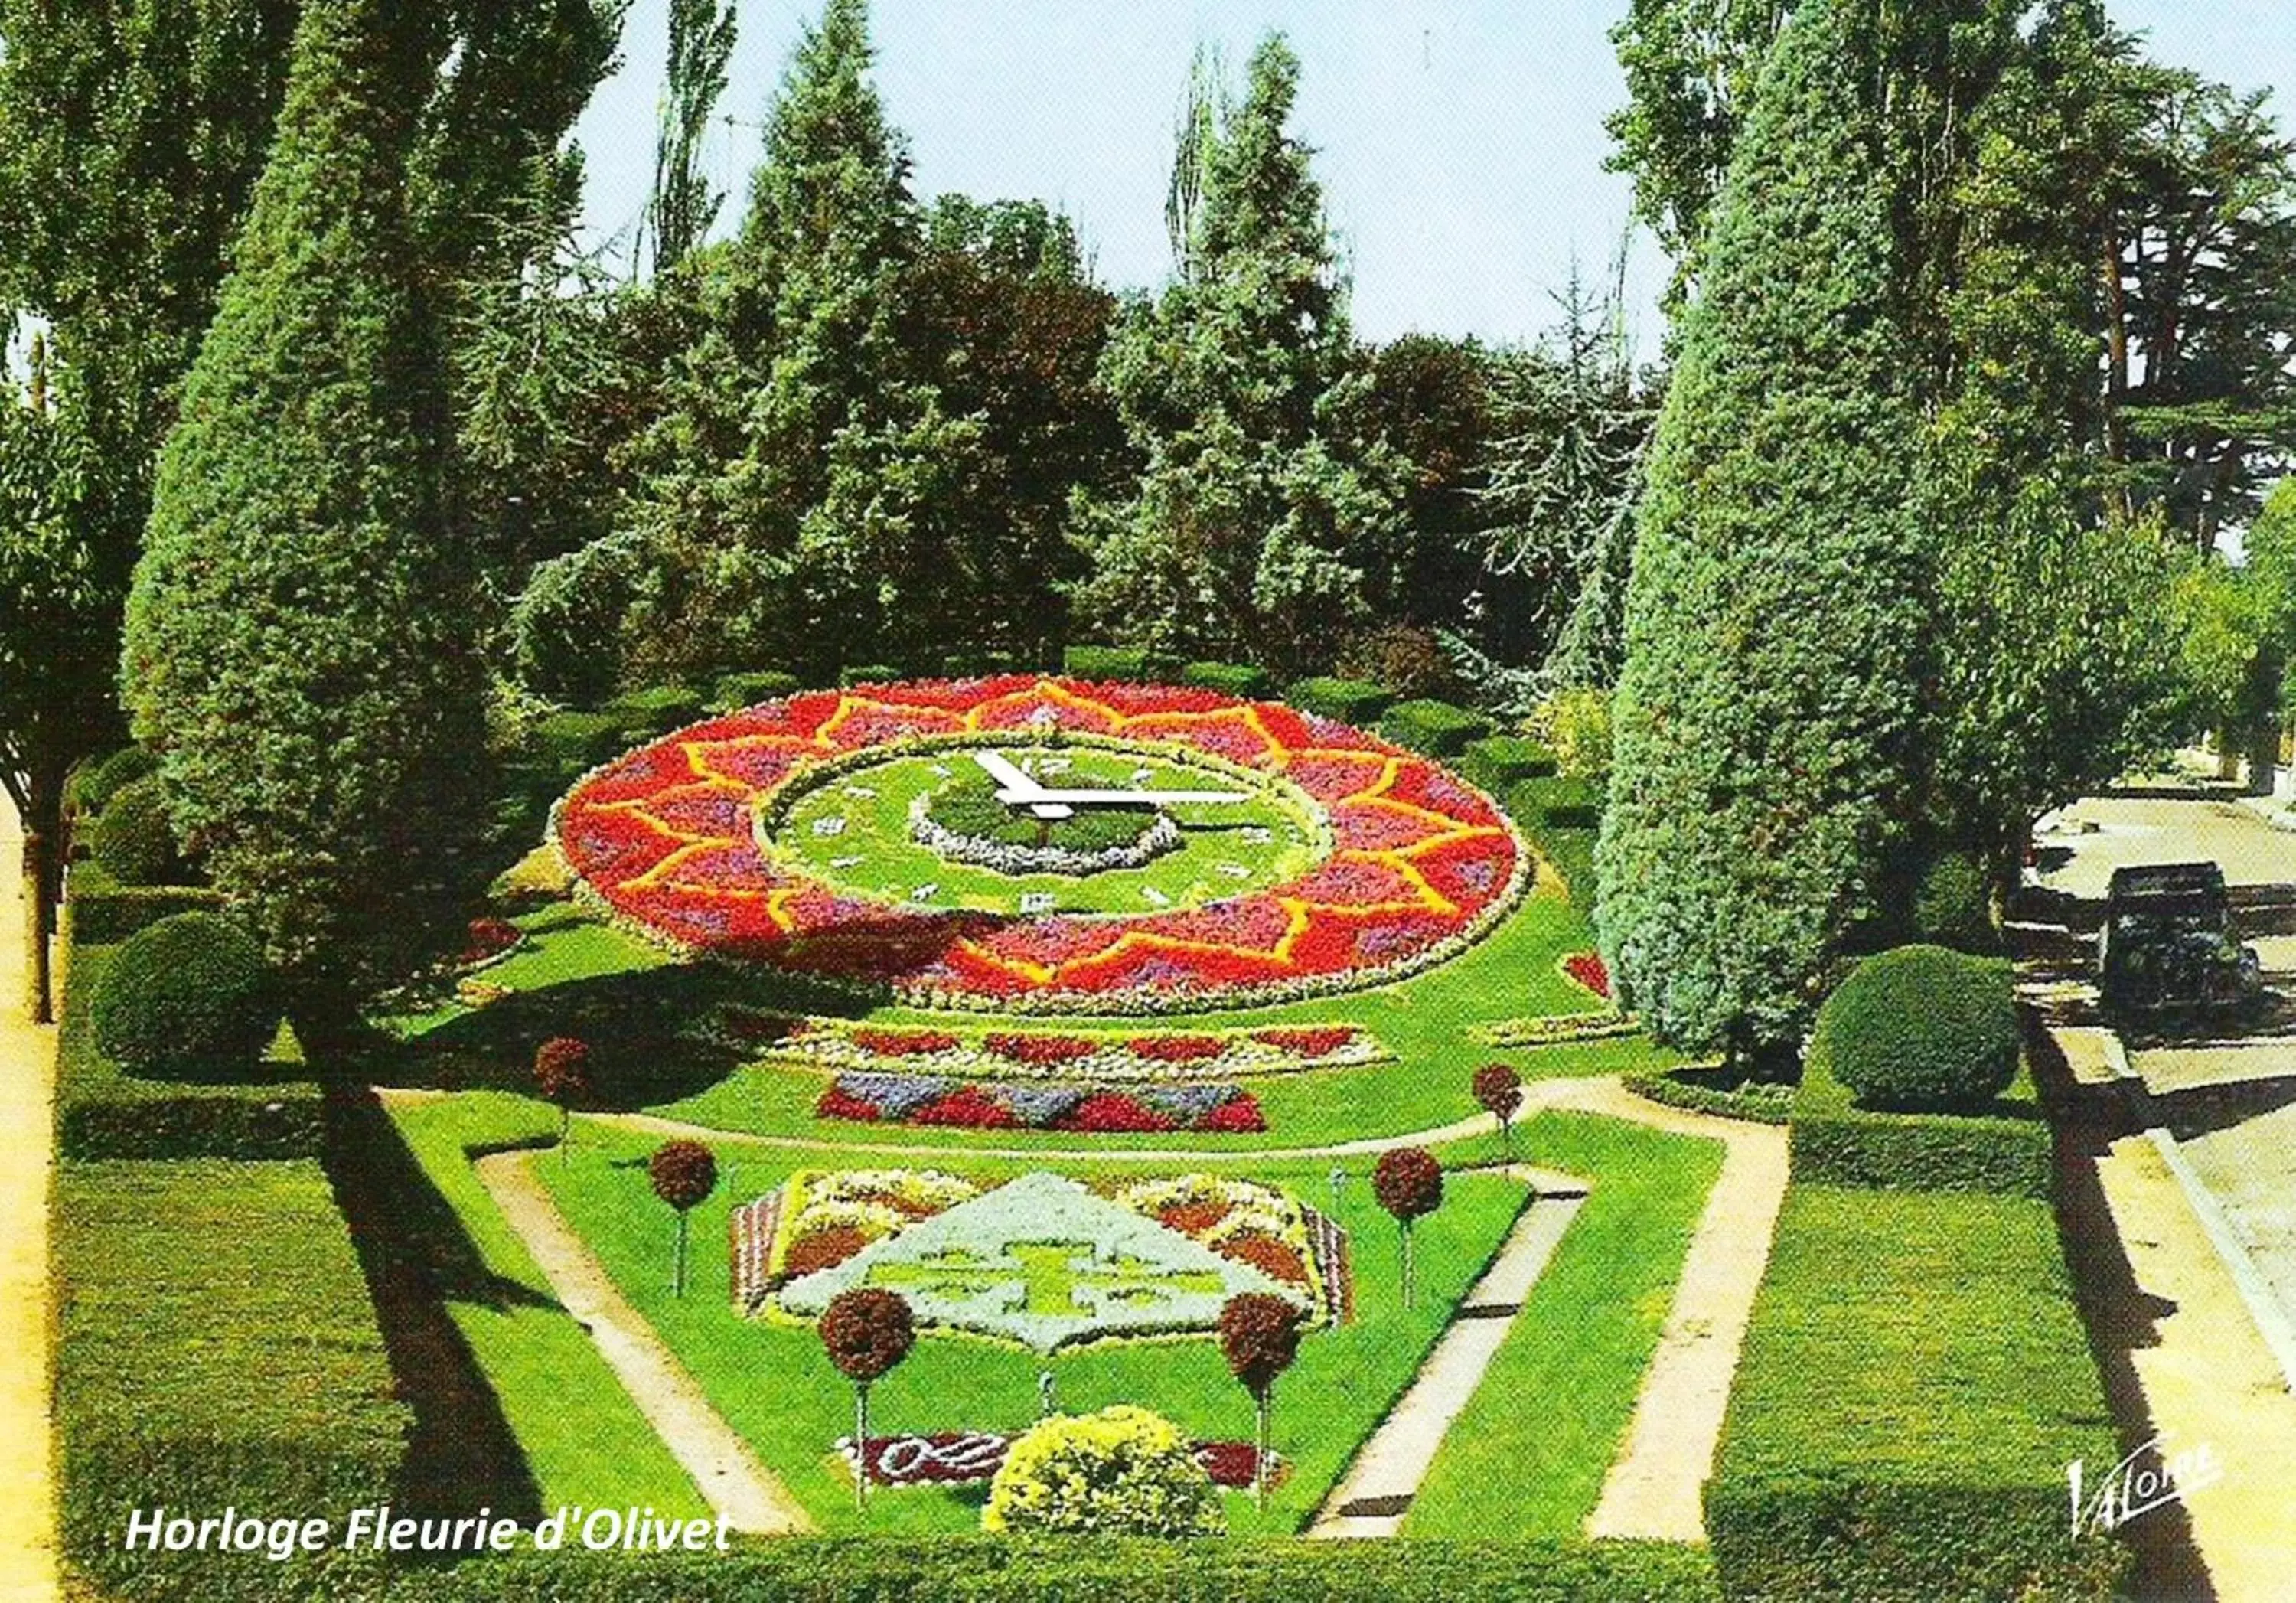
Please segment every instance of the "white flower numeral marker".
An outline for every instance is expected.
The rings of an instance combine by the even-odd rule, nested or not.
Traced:
[[[936,762],[930,765],[930,771],[938,777],[945,778],[952,777],[952,771],[946,764]]]
[[[835,858],[831,860],[831,867],[838,869],[845,869],[858,866],[866,860],[865,857],[858,855],[847,855]]]
[[[1244,828],[1242,832],[1244,840],[1250,843],[1262,845],[1271,843],[1273,839],[1272,831],[1264,826],[1251,826]]]
[[[816,820],[810,827],[815,836],[827,838],[840,835],[846,830],[847,821],[843,816],[826,816]]]
[[[1222,862],[1217,866],[1218,871],[1232,878],[1242,880],[1250,878],[1252,871],[1248,866],[1233,862]]]
[[[910,892],[910,900],[914,902],[923,902],[931,900],[938,893],[939,888],[937,882],[918,886]]]
[[[1028,892],[1021,895],[1019,901],[1019,910],[1024,914],[1037,914],[1049,911],[1055,906],[1056,899],[1054,894],[1046,892]]]
[[[1154,886],[1145,886],[1141,889],[1144,899],[1154,906],[1166,907],[1170,906],[1170,897]]]
[[[849,785],[843,787],[842,793],[850,798],[860,800],[875,800],[879,793],[873,789],[860,785]]]

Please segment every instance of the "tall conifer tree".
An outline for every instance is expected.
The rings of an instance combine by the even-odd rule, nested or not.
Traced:
[[[1795,12],[1764,71],[1723,189],[1697,301],[1686,312],[1681,358],[1654,442],[1628,605],[1627,659],[1618,695],[1615,767],[1600,847],[1603,945],[1632,1003],[1664,1039],[1693,1048],[1759,1054],[1796,1046],[1831,960],[1874,907],[1874,878],[1909,795],[1924,621],[1923,555],[1907,505],[1924,423],[1908,391],[1912,355],[1895,303],[1890,185],[1865,86],[1857,0],[1811,0]]]
[[[417,285],[405,201],[408,150],[445,37],[439,8],[390,0],[312,0],[299,25],[277,137],[160,467],[151,531],[130,601],[123,675],[137,734],[160,750],[176,822],[320,1016],[368,974],[390,971],[464,832],[481,724],[466,575],[442,508],[449,420],[431,320]]]

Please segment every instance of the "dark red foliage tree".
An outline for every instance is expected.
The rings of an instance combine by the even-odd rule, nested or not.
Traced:
[[[1271,1442],[1272,1389],[1275,1379],[1294,1362],[1301,1336],[1302,1310],[1287,1299],[1268,1294],[1246,1292],[1230,1298],[1223,1307],[1218,1328],[1223,1352],[1231,1370],[1254,1397],[1258,1411],[1253,1482],[1255,1503],[1264,1508]]]
[[[1404,1299],[1406,1308],[1416,1301],[1412,1233],[1414,1221],[1440,1205],[1443,1191],[1443,1172],[1438,1161],[1423,1148],[1405,1147],[1387,1151],[1378,1159],[1373,1177],[1374,1192],[1382,1206],[1398,1220],[1401,1230]]]
[[[1472,1079],[1472,1092],[1479,1104],[1497,1120],[1505,1160],[1513,1162],[1511,1123],[1523,1099],[1523,1083],[1519,1073],[1508,1065],[1494,1062],[1477,1070]]]
[[[831,1300],[819,1320],[818,1331],[832,1362],[856,1387],[855,1467],[857,1506],[865,1506],[869,1475],[867,1395],[870,1385],[899,1364],[914,1344],[914,1329],[910,1306],[898,1294],[884,1288],[866,1287],[844,1291]]]
[[[711,1151],[701,1143],[685,1139],[668,1141],[655,1153],[649,1165],[650,1180],[657,1196],[676,1211],[677,1221],[676,1248],[673,1284],[674,1295],[682,1297],[685,1290],[689,1211],[709,1196],[717,1185],[717,1165]]]
[[[558,1107],[561,1114],[560,1152],[563,1162],[570,1133],[570,1112],[573,1103],[587,1097],[591,1089],[588,1077],[589,1047],[580,1039],[561,1036],[544,1040],[536,1050],[533,1072],[540,1096]]]

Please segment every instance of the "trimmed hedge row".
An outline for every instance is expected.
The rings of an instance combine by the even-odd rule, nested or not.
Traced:
[[[1832,1075],[1825,1052],[1814,1047],[1806,1058],[1791,1122],[1792,1165],[1796,1180],[1843,1186],[1898,1190],[1991,1192],[2046,1200],[2053,1195],[2054,1141],[2028,1074],[2022,1070],[1989,1115],[1883,1113],[1855,1107],[1850,1091]]]
[[[1086,1599],[1156,1599],[1176,1603],[1453,1603],[1463,1596],[1505,1598],[1512,1603],[1716,1603],[1711,1563],[1697,1550],[1660,1543],[1205,1541],[1166,1543],[1102,1538],[1029,1541],[954,1537],[922,1539],[791,1539],[724,1555],[528,1556],[468,1563],[447,1572],[404,1574],[390,1592],[390,1603],[1074,1603]]]
[[[1187,663],[1180,671],[1182,683],[1242,698],[1255,699],[1267,697],[1274,689],[1272,678],[1264,670],[1250,665],[1205,662]]]
[[[276,1564],[261,1557],[123,1550],[127,1518],[137,1508],[218,1516],[227,1506],[264,1517],[325,1515],[391,1500],[398,1489],[412,1417],[399,1402],[361,1270],[325,1175],[315,1162],[254,1164],[200,1162],[63,1163],[56,1178],[54,1254],[59,1295],[55,1401],[61,1449],[61,1540],[68,1567],[112,1597],[145,1603],[357,1596],[353,1579],[374,1567],[333,1555]]]
[[[1459,769],[1469,779],[1495,794],[1504,794],[1521,782],[1553,777],[1557,771],[1557,757],[1549,748],[1536,741],[1516,736],[1497,736],[1470,741],[1463,751]]]
[[[862,685],[895,682],[908,677],[898,665],[880,664],[858,664],[847,667],[840,671],[839,680],[840,687],[850,687]]]
[[[1144,650],[1073,643],[1064,647],[1062,654],[1062,672],[1069,677],[1091,681],[1158,682],[1170,678],[1172,669]]]
[[[1469,744],[1491,733],[1491,721],[1478,713],[1436,699],[1404,700],[1388,709],[1380,721],[1379,733],[1406,748],[1436,758],[1456,758],[1464,752]]]
[[[68,879],[67,905],[70,939],[77,944],[110,944],[119,942],[161,918],[186,911],[213,910],[223,905],[220,894],[210,887],[182,885],[124,885],[91,859],[72,864]]]
[[[682,686],[666,685],[620,695],[601,706],[599,712],[620,720],[622,731],[635,741],[656,737],[701,719],[705,713],[707,698],[700,692]]]
[[[225,1157],[256,1160],[314,1158],[323,1147],[321,1092],[295,1065],[279,1065],[283,1078],[266,1082],[206,1083],[147,1080],[126,1074],[102,1055],[96,1042],[91,1000],[115,949],[74,941],[67,982],[57,1069],[56,1109],[58,1151],[73,1160]]]
[[[2071,1533],[2064,1470],[2072,1460],[2109,1467],[2120,1455],[2096,1369],[2072,1296],[2051,1206],[2022,1197],[1857,1190],[1797,1182],[1786,1197],[1734,1383],[1715,1475],[1705,1492],[1706,1520],[1724,1597],[1746,1603],[2100,1603],[2114,1596],[2128,1555],[2113,1539]]]
[[[1289,686],[1283,698],[1295,709],[1352,725],[1368,725],[1376,721],[1398,699],[1392,693],[1378,686],[1359,681],[1324,677],[1305,679]]]
[[[715,714],[731,712],[796,694],[803,687],[796,676],[775,670],[730,673],[720,677],[714,685],[705,710]]]
[[[1759,1096],[1695,1084],[1666,1073],[1627,1075],[1622,1082],[1627,1089],[1652,1102],[1679,1109],[1775,1126],[1787,1125],[1790,1116],[1790,1103],[1786,1097]]]

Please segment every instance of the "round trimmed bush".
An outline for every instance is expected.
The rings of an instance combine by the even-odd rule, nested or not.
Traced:
[[[193,910],[160,919],[124,941],[100,974],[91,1008],[101,1050],[130,1073],[153,1078],[228,1080],[250,1079],[283,1014],[281,998],[259,946],[236,925],[215,914]]]
[[[2010,966],[2006,960],[1972,957],[1934,945],[1908,945],[1876,955],[1861,962],[1825,1001],[1818,1015],[1811,1052],[1863,1108],[1891,1111],[1972,1111],[1990,1104],[2011,1083],[2018,1064],[2019,1033]]]
[[[132,781],[116,792],[96,818],[90,843],[94,861],[122,885],[138,886],[169,884],[182,879],[185,866],[174,833],[160,779],[154,775]]]
[[[991,1484],[982,1527],[991,1533],[1186,1537],[1221,1534],[1226,1517],[1211,1479],[1177,1426],[1159,1415],[1130,1405],[1115,1405],[1084,1417],[1054,1416],[1030,1428],[1012,1444]]]
[[[78,810],[93,814],[101,812],[123,787],[156,774],[160,763],[156,754],[143,746],[133,745],[120,749],[77,774],[69,799]]]

